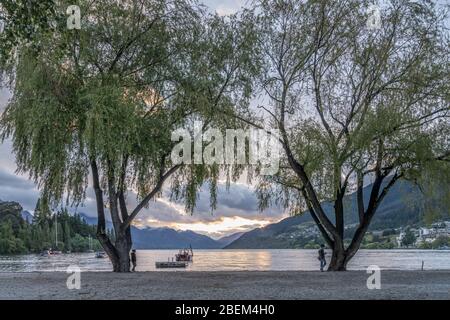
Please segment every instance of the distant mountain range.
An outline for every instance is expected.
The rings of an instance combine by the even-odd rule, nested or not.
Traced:
[[[19,203],[11,201],[4,201],[0,199],[0,222],[7,217],[12,219],[13,223],[17,223],[19,222],[14,220],[18,218],[20,222],[20,217],[24,220],[30,223],[32,222],[33,216],[29,211],[23,210],[22,206]]]
[[[137,249],[178,249],[192,246],[193,249],[221,249],[236,239],[241,233],[232,235],[216,240],[204,235],[199,234],[192,231],[179,231],[168,228],[152,228],[148,227],[142,229],[132,226],[133,247]],[[6,219],[12,221],[13,225],[18,225],[23,220],[31,223],[33,219],[33,215],[29,212],[23,209],[19,203],[0,200],[0,223]],[[84,213],[79,214],[89,225],[97,225],[97,218],[91,217]],[[107,228],[112,229],[112,223],[107,221]]]
[[[224,248],[228,249],[252,249],[301,248],[309,241],[321,238],[317,228],[314,223],[308,211],[301,215],[289,217],[277,223],[268,225],[262,228],[255,229],[243,234],[237,239]],[[369,230],[379,230],[395,228],[421,224],[423,220],[423,213],[424,197],[417,186],[407,181],[399,181],[392,188],[386,196],[376,213],[373,219]],[[358,221],[358,217],[356,205],[356,194],[354,193],[347,196],[344,201],[346,226],[350,228],[346,229],[346,235],[352,235]],[[333,203],[324,203],[323,207],[330,220],[334,222]],[[371,184],[364,189],[365,204],[367,205],[370,196]]]
[[[185,231],[180,231],[165,227],[161,228],[153,228],[149,227],[141,229],[133,226],[131,229],[133,241],[133,247],[137,249],[178,249],[191,246],[195,249],[221,249],[237,239],[242,233],[238,233],[215,240],[205,235],[202,235],[189,230]],[[93,225],[97,224],[97,218],[90,217],[83,213],[79,214],[84,218],[87,223]],[[107,227],[112,228],[111,222],[107,222]]]
[[[243,233],[236,233],[217,240],[191,231],[181,231],[168,228],[153,228],[149,227],[141,229],[136,227],[132,227],[133,246],[138,249],[177,249],[191,246],[195,249],[218,249],[222,248],[233,249],[253,249],[300,248],[310,241],[321,241],[320,235],[309,213],[305,212],[301,215],[286,218],[277,223],[272,224]],[[371,223],[370,230],[382,230],[423,224],[423,209],[425,202],[434,201],[426,199],[416,185],[405,181],[399,181],[389,192],[380,206]],[[356,205],[356,194],[351,194],[345,197],[344,204],[345,208],[346,234],[350,236],[356,227],[358,220]],[[0,219],[20,209],[22,219],[32,222],[33,217],[28,211],[24,211],[17,202],[4,202],[0,200]],[[324,203],[323,207],[331,221],[334,221],[333,208],[333,203]],[[97,224],[97,218],[91,217],[83,213],[79,213],[87,223],[93,225]],[[365,202],[367,205],[371,186],[364,189]],[[109,221],[106,226],[111,229],[113,225]]]
[[[245,232],[238,232],[221,238],[215,241],[219,242],[222,246],[222,248],[223,248],[240,238]]]
[[[29,223],[31,223],[33,219],[33,215],[28,211],[24,210],[22,210],[21,215],[23,219]]]

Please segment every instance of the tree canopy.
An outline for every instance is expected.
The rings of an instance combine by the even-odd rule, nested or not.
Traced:
[[[264,98],[252,116],[240,115],[244,122],[259,128],[278,128],[280,132],[279,140],[284,150],[280,171],[277,175],[265,177],[259,185],[258,193],[262,209],[273,203],[281,204],[295,213],[309,210],[328,244],[334,250],[330,268],[337,270],[343,269],[356,252],[377,208],[392,185],[401,178],[418,180],[437,170],[448,191],[449,157],[449,36],[445,23],[448,12],[427,0],[413,2],[398,0],[387,1],[380,6],[381,20],[378,28],[367,28],[369,1],[278,1],[264,0],[254,2],[257,8],[253,17],[258,36],[255,59],[261,62],[259,85]],[[360,222],[351,242],[344,248],[343,237],[345,227],[343,196],[356,191]],[[333,201],[335,216],[328,217],[320,204],[324,201]],[[368,203],[364,203],[363,186],[373,183]]]
[[[246,169],[252,174],[252,166],[217,164],[174,164],[170,156],[174,146],[170,133],[181,127],[192,129],[194,120],[202,120],[204,128],[212,126],[220,129],[252,127],[268,131],[279,130],[278,140],[283,149],[279,173],[260,177],[258,191],[261,209],[275,203],[298,213],[308,209],[326,241],[333,250],[331,270],[343,270],[356,252],[379,205],[391,187],[400,179],[427,180],[438,171],[446,189],[449,181],[449,35],[445,23],[448,12],[429,1],[390,0],[379,6],[381,21],[369,25],[371,1],[343,0],[262,0],[254,2],[255,7],[227,17],[209,14],[203,5],[187,0],[160,0],[92,1],[80,0],[81,29],[67,29],[65,11],[68,1],[42,1],[42,11],[31,10],[26,4],[7,1],[1,10],[5,28],[1,68],[11,80],[13,96],[0,121],[2,140],[12,138],[19,172],[29,172],[51,204],[65,200],[71,204],[79,204],[85,199],[90,177],[95,194],[99,221],[97,235],[112,261],[115,271],[128,271],[131,243],[130,224],[139,212],[161,193],[163,184],[170,179],[173,199],[185,199],[186,208],[192,212],[199,187],[210,182],[211,208],[215,206],[217,180],[221,171],[235,178]],[[356,191],[359,222],[351,242],[344,245],[344,195]],[[111,215],[115,233],[114,244],[105,231],[105,206]],[[333,201],[335,216],[326,216],[322,201]],[[138,204],[130,208],[128,194],[137,194]],[[363,185],[371,186],[369,201],[364,202]],[[259,106],[255,109],[249,102],[254,95]],[[31,32],[24,24],[32,21]]]
[[[43,196],[56,204],[64,199],[71,204],[79,204],[85,198],[90,174],[95,192],[99,219],[98,236],[113,261],[121,254],[124,261],[129,260],[128,253],[131,246],[130,224],[139,212],[160,193],[163,184],[170,175],[175,197],[186,199],[187,207],[193,209],[197,190],[205,180],[211,180],[211,190],[214,195],[218,169],[204,166],[191,167],[171,163],[170,154],[174,144],[171,140],[171,133],[177,128],[190,125],[194,119],[205,119],[205,125],[220,125],[221,118],[214,110],[232,108],[237,103],[247,103],[252,83],[246,80],[251,68],[248,52],[251,42],[251,29],[235,16],[226,19],[206,12],[204,7],[192,1],[102,1],[79,1],[81,12],[81,29],[67,29],[64,21],[57,18],[49,25],[57,24],[53,32],[37,33],[30,41],[40,50],[35,50],[27,46],[15,49],[17,60],[9,75],[13,80],[13,96],[1,118],[2,140],[11,137],[19,171],[28,172],[42,190]],[[116,235],[115,247],[105,233],[105,205],[111,215]],[[128,193],[137,194],[138,206],[130,207],[126,199]],[[68,3],[61,1],[51,10],[63,10]],[[126,248],[119,248],[124,242]]]

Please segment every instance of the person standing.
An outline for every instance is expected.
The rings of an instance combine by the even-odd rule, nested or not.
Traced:
[[[323,272],[326,265],[326,261],[325,256],[326,254],[324,250],[324,244],[322,244],[321,243],[320,248],[318,251],[318,258],[320,262],[320,271]]]
[[[136,251],[134,248],[131,253],[132,270],[132,272],[134,272],[137,265]]]

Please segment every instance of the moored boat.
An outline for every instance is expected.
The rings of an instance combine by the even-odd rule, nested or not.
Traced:
[[[193,251],[191,245],[189,249],[185,248],[186,249],[179,250],[179,253],[175,255],[175,257],[176,261],[181,262],[193,262]]]
[[[98,258],[106,258],[106,253],[102,251],[98,251],[97,253],[96,251],[95,257]]]
[[[62,254],[62,251],[60,251],[49,249],[50,250],[46,250],[42,251],[40,255],[43,256],[50,256]]]

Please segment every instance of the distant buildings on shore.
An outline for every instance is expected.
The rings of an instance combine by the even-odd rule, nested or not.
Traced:
[[[408,233],[412,233],[416,239],[412,246],[421,247],[427,244],[431,244],[439,238],[450,238],[450,221],[442,221],[434,223],[429,227],[411,228],[401,231],[396,238],[398,247],[408,247],[408,245],[405,245],[405,240],[407,236],[408,238]]]

